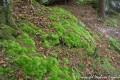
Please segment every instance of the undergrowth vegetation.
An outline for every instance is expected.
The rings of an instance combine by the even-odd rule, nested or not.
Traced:
[[[104,23],[105,25],[113,27],[118,27],[118,20],[114,18],[109,18],[105,20]]]
[[[5,68],[5,67],[0,66],[0,76],[3,76],[0,79],[5,80],[3,79],[8,80],[7,76],[8,78],[9,76],[9,80],[13,80],[17,78],[13,75],[15,75],[17,70],[21,69],[24,71],[21,73],[21,77],[23,77],[25,79],[30,79],[34,78],[36,80],[41,80],[45,79],[50,80],[75,80],[79,78],[79,73],[73,69],[70,68],[66,65],[63,67],[60,66],[59,62],[56,58],[56,57],[47,57],[43,55],[38,55],[37,51],[36,53],[36,48],[34,39],[38,33],[39,34],[42,35],[42,33],[44,37],[42,37],[43,40],[47,38],[48,38],[52,39],[57,40],[55,39],[59,37],[54,34],[50,34],[50,36],[49,37],[44,34],[40,28],[39,29],[34,25],[28,21],[25,23],[20,23],[18,24],[20,28],[21,32],[15,39],[14,41],[10,39],[6,40],[4,39],[0,40],[0,46],[2,50],[2,52],[6,54],[8,56],[8,60],[11,64]],[[57,43],[57,41],[50,44],[52,45]],[[59,40],[58,41],[59,43]],[[7,75],[8,74],[10,75]]]
[[[89,76],[85,73],[90,72],[88,69],[95,71],[95,72],[90,75],[99,75],[103,74],[108,75],[117,73],[117,69],[110,62],[109,58],[105,57],[103,57],[100,53],[98,46],[99,45],[98,43],[96,48],[96,42],[93,37],[85,27],[85,26],[82,22],[78,21],[76,17],[68,11],[64,9],[56,7],[45,7],[45,5],[43,10],[42,11],[38,11],[36,15],[41,16],[46,18],[50,23],[46,25],[41,27],[37,27],[36,25],[29,21],[23,16],[18,17],[20,18],[24,18],[24,20],[22,21],[17,23],[19,32],[17,35],[12,34],[17,32],[15,30],[11,30],[11,27],[6,25],[1,25],[4,27],[2,28],[0,36],[5,36],[6,38],[3,37],[0,41],[0,51],[5,57],[2,58],[6,63],[5,64],[7,65],[0,65],[0,80],[18,80],[22,79],[27,80],[81,80],[81,73],[83,74],[82,76]],[[116,40],[112,38],[108,39],[112,49],[115,49],[116,51],[120,52],[120,43]],[[78,0],[80,2],[87,1],[89,0]],[[40,51],[39,53],[38,49],[42,49],[41,53]],[[98,37],[98,34],[96,34],[96,37]],[[100,38],[99,40],[101,42],[102,42]],[[76,63],[69,62],[72,61]],[[48,11],[49,15],[47,13]],[[47,53],[48,55],[45,54]],[[86,53],[88,54],[83,54]]]
[[[112,49],[114,49],[119,52],[117,53],[120,53],[120,42],[113,38],[109,38],[108,40]]]
[[[42,36],[43,44],[44,47],[49,47],[55,45],[57,45],[63,43],[64,45],[69,47],[70,48],[74,47],[79,48],[85,48],[88,54],[88,55],[92,55],[94,52],[95,46],[96,48],[95,44],[96,45],[94,40],[93,38],[85,28],[84,30],[84,26],[78,26],[77,22],[78,24],[78,22],[77,18],[74,16],[69,12],[61,8],[57,8],[58,7],[54,8],[46,8],[46,10],[51,12],[51,13],[48,17],[47,16],[48,20],[52,21],[52,23],[45,25],[50,29],[52,28],[57,31],[55,32],[57,33],[51,32],[48,34],[46,34]],[[44,10],[42,13],[44,14]],[[41,13],[40,11],[39,13]]]
[[[108,60],[107,58],[97,58],[96,61],[97,66],[99,64],[100,65],[103,72],[107,72],[105,73],[103,74],[105,75],[116,74],[117,76],[117,71],[115,67],[112,65],[111,64]]]
[[[59,61],[58,63],[57,59],[53,58],[54,57],[44,58],[45,57],[41,55],[33,56],[28,56],[24,55],[22,56],[21,56],[16,59],[15,60],[16,64],[19,68],[20,65],[21,67],[22,68],[24,72],[23,71],[23,76],[27,78],[25,79],[31,79],[32,76],[35,76],[35,78],[33,79],[38,80],[45,80],[43,79],[52,80],[74,80],[72,77],[74,76],[70,76],[70,68],[67,67],[67,66],[63,68],[59,66]]]
[[[98,5],[99,1],[97,0],[76,0],[77,3],[81,5],[92,5],[93,8],[98,9],[99,5],[98,7],[99,3]]]

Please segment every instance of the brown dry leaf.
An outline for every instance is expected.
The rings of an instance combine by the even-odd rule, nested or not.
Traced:
[[[20,68],[16,74],[16,76],[18,79],[21,74],[22,74],[23,70],[21,69]]]
[[[19,78],[18,80],[25,80],[23,78]]]
[[[3,64],[5,64],[5,61],[0,61],[0,65]]]

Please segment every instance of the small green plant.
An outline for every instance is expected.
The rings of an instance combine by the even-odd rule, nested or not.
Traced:
[[[24,15],[20,15],[19,18],[24,19],[25,19],[25,16]]]
[[[104,23],[109,26],[114,27],[118,27],[118,23],[117,22],[118,20],[114,18],[110,18],[106,19]]]
[[[63,62],[67,64],[69,63],[69,59],[67,58],[63,58]]]
[[[100,58],[100,57],[96,59],[96,64],[97,62],[96,66],[97,65],[99,64],[100,68],[101,66],[102,72],[105,72],[105,76],[106,75],[118,74],[117,69],[109,62],[107,58]],[[95,68],[95,65],[94,66]]]
[[[101,59],[102,63],[103,61],[102,68],[105,69],[109,74],[109,72],[114,73],[116,70],[109,62],[106,58]]]

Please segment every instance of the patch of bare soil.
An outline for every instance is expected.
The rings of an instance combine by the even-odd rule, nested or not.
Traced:
[[[84,22],[86,26],[93,29],[95,33],[96,32],[101,32],[102,33],[107,37],[111,37],[115,36],[117,40],[118,39],[120,42],[120,25],[117,26],[119,27],[113,27],[104,25],[102,21],[98,16],[97,11],[90,6],[91,5],[86,6],[82,6],[78,4],[75,3],[75,1],[70,1],[72,2],[67,3],[64,5],[56,5],[56,6],[64,8],[72,12],[78,19],[79,20],[83,21],[83,24]],[[118,24],[120,22],[119,20]]]

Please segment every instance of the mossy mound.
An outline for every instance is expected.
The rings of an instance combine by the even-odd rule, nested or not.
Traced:
[[[7,60],[9,64],[9,65],[6,66],[8,67],[0,66],[0,79],[3,80],[14,80],[18,78],[15,76],[18,70],[21,69],[23,70],[20,76],[24,79],[30,79],[41,80],[45,79],[50,80],[74,80],[79,78],[79,73],[78,73],[70,68],[66,65],[63,67],[61,67],[57,59],[53,57],[48,57],[48,58],[43,55],[38,55],[40,54],[36,53],[36,48],[34,39],[36,36],[36,34],[40,34],[41,35],[43,34],[40,28],[39,29],[31,23],[30,22],[26,23],[20,23],[19,25],[20,29],[19,29],[21,33],[18,36],[14,37],[11,31],[10,35],[15,38],[14,39],[13,41],[11,38],[6,39],[1,39],[0,42],[0,48],[3,54],[4,52],[7,57]],[[55,39],[55,38],[52,34],[51,36]],[[8,27],[7,24],[6,26]],[[10,26],[9,27],[10,29]]]
[[[71,80],[78,79],[79,73],[78,73],[75,71],[66,66],[62,67],[59,64],[58,60],[56,58],[52,57],[48,57],[48,58],[43,55],[39,55],[33,51],[33,50],[28,47],[29,46],[33,47],[34,48],[33,44],[30,44],[30,45],[25,42],[27,41],[22,41],[22,39],[20,43],[17,42],[9,40],[1,40],[0,43],[1,48],[2,46],[2,51],[7,54],[9,63],[12,63],[9,66],[5,67],[0,66],[0,76],[3,76],[0,79],[2,80],[6,79],[4,80],[14,80],[17,78],[14,75],[16,74],[17,70],[22,69],[23,72],[21,73],[21,77],[25,79],[30,79],[34,78],[36,80],[41,80],[45,79],[50,80]],[[21,43],[22,43],[27,45],[27,48],[26,46],[22,46],[22,45]],[[10,77],[9,79],[7,78]],[[30,54],[31,53],[33,54]],[[10,75],[7,75],[8,74]],[[73,76],[70,76],[71,75]]]
[[[43,13],[41,14],[45,14],[45,11],[49,11],[51,13],[49,13],[50,15],[46,18],[51,21],[52,21],[51,23],[46,25],[48,28],[49,29],[53,28],[56,32],[55,34],[55,32],[51,32],[48,34],[43,35],[42,38],[43,42],[43,46],[49,47],[52,46],[57,45],[62,43],[68,47],[70,48],[74,47],[79,48],[85,48],[88,54],[90,55],[95,52],[94,51],[94,50],[96,46],[95,47],[95,42],[93,38],[85,28],[84,30],[84,26],[78,26],[78,21],[76,17],[69,12],[61,8],[57,8],[58,7],[54,8],[46,8],[46,10],[41,12]]]
[[[58,63],[57,59],[53,58],[54,57],[44,58],[45,57],[41,55],[33,56],[28,56],[25,55],[21,56],[16,59],[15,60],[16,66],[17,66],[19,67],[20,65],[23,70],[23,72],[22,76],[26,79],[31,79],[33,75],[34,77],[34,79],[37,80],[45,80],[43,79],[52,80],[74,80],[72,75],[71,77],[70,75],[70,71],[72,72],[67,66],[63,68],[59,66],[59,61]]]

